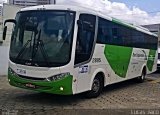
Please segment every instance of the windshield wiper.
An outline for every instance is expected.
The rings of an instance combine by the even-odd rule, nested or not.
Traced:
[[[27,42],[23,47],[18,54],[16,58],[16,60],[22,55],[27,46],[31,41],[32,40],[28,40]]]
[[[48,66],[50,66],[49,62],[48,61],[48,57],[47,53],[46,53],[44,48],[44,44],[42,40],[40,40],[41,32],[41,31],[40,29],[38,36],[38,38],[36,44],[34,43],[36,42],[34,42],[32,54],[32,61],[36,55],[36,54],[38,50],[39,47],[41,51],[44,59]],[[35,53],[34,51],[35,49]]]

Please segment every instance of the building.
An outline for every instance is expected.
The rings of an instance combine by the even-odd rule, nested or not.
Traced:
[[[56,4],[56,1],[58,0],[50,0],[51,5],[52,4]]]
[[[2,20],[3,12],[3,5],[0,4],[0,32],[1,30],[2,22],[3,18]]]
[[[50,0],[38,0],[38,5],[50,4]]]
[[[158,34],[160,29],[160,24],[153,24],[149,25],[144,25],[142,26],[146,28],[150,30],[148,31],[154,32],[152,33]]]
[[[3,12],[3,7],[0,3],[0,16],[2,16]]]
[[[37,5],[37,0],[9,0],[9,4],[11,4],[24,7],[30,6],[34,6]]]
[[[33,6],[39,5],[50,4],[50,0],[9,0],[9,4],[17,5],[20,6],[24,7]]]
[[[143,25],[143,27],[144,27],[150,30],[148,30],[158,35],[159,46],[160,45],[160,24]],[[160,47],[160,46],[159,47]]]

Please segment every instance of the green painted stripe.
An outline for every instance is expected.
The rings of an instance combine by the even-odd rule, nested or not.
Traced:
[[[115,18],[112,18],[112,22],[125,26],[133,29],[137,29],[136,28],[129,24],[126,24],[119,20]]]
[[[154,63],[156,52],[156,50],[150,50],[149,53],[148,57],[147,66],[149,71],[152,71]]]
[[[132,53],[133,48],[120,46],[111,45],[107,45],[106,44],[104,53],[106,58],[109,63],[109,64],[115,73],[116,74],[121,77],[125,78],[126,76],[126,75],[130,61]]]
[[[8,79],[10,80],[9,84],[10,82],[10,85],[15,86],[21,88],[32,90],[38,91],[41,92],[51,93],[53,94],[68,95],[73,94],[72,89],[72,82],[73,76],[70,75],[65,77],[64,79],[56,81],[34,81],[18,77],[17,75],[13,74],[9,71],[8,72]],[[26,86],[24,85],[28,83],[32,84],[38,87],[36,88],[35,89],[26,87]],[[60,87],[63,87],[64,89],[62,92],[60,89]]]

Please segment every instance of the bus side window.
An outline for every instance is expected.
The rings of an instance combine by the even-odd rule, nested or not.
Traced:
[[[79,18],[79,20],[80,20],[82,24],[80,25],[78,25],[77,41],[76,45],[75,60],[75,64],[78,64],[83,62],[88,61],[91,55],[94,39],[95,33],[95,27],[96,17],[94,15],[86,14],[81,14]]]

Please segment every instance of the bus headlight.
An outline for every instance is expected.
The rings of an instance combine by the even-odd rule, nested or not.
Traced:
[[[17,75],[9,66],[8,71],[13,75]]]
[[[46,78],[47,81],[55,81],[63,79],[69,75],[71,74],[68,72],[67,73],[63,73],[59,74]]]

